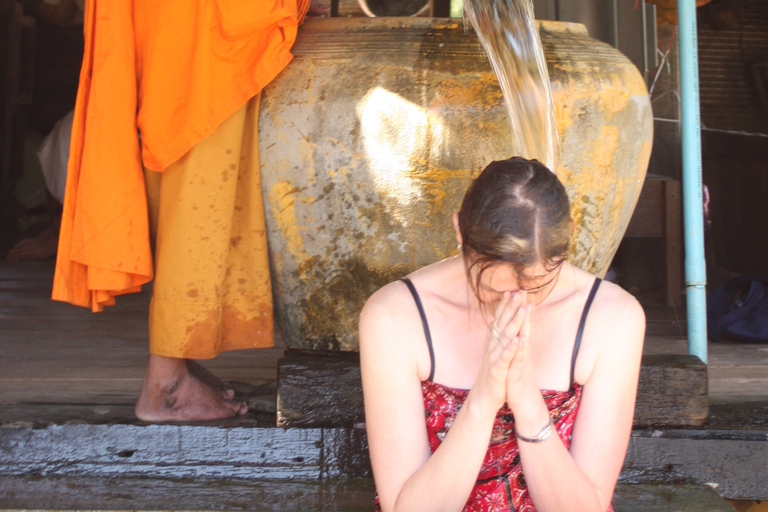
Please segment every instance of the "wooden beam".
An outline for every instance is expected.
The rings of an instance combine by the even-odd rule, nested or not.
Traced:
[[[206,424],[152,425],[98,425],[76,424],[40,426],[36,425],[4,427],[0,430],[0,476],[19,475],[126,477],[145,477],[169,479],[225,479],[290,481],[311,481],[353,478],[367,478],[371,476],[366,433],[360,429],[292,429],[248,427],[228,427],[219,421]]]
[[[334,427],[341,426],[352,427],[357,423],[364,422],[363,398],[358,355],[354,352],[328,352],[323,355],[314,355],[309,351],[297,351],[286,351],[288,357],[278,360],[277,425],[283,427]]]
[[[351,427],[364,421],[363,400],[359,364],[356,353],[328,353],[322,357],[306,352],[298,356],[285,358],[278,361],[278,426],[291,427]],[[708,412],[708,391],[707,368],[697,357],[686,355],[650,355],[643,358],[640,375],[634,422],[634,426],[696,427],[706,423]]]
[[[647,426],[652,427],[696,427],[704,425],[707,420],[709,409],[707,367],[698,357],[689,355],[645,355],[642,360],[635,411],[634,422],[635,427]]]

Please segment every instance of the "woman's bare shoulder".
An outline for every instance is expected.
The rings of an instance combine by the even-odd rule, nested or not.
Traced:
[[[419,315],[413,297],[403,281],[394,281],[377,290],[366,302],[362,310],[359,321],[360,344],[383,343],[393,349],[399,344],[409,345],[412,333],[419,332]]]
[[[645,315],[642,307],[635,297],[616,284],[608,281],[602,281],[598,293],[595,298],[595,310],[602,319],[616,325],[624,325],[627,327],[638,327],[645,324]]]
[[[632,368],[639,364],[644,338],[646,324],[644,310],[636,298],[616,284],[605,281],[601,284],[591,309],[588,327],[595,342],[595,356],[610,366],[615,370],[623,367]]]
[[[390,283],[376,291],[367,301],[361,313],[361,325],[376,321],[382,321],[393,317],[419,320],[418,312],[414,297],[403,280],[399,280]],[[446,282],[446,274],[449,278],[454,278],[456,261],[444,260],[415,271],[406,277],[412,282],[423,303],[431,299],[439,301],[443,296],[436,283]]]
[[[423,337],[420,317],[412,295],[403,281],[396,281],[386,285],[374,293],[367,301],[361,313],[359,323],[359,345],[361,365],[364,374],[374,373],[379,375],[388,382],[392,381],[417,383],[429,374],[429,353],[426,345],[419,337]],[[364,378],[364,384],[371,381]]]
[[[635,297],[616,284],[606,280],[601,280],[589,313],[590,317],[600,317],[602,321],[609,320],[613,323],[623,324],[629,322],[634,325],[639,322],[644,324],[645,318],[643,309]],[[574,271],[578,285],[579,293],[586,297],[593,286],[596,276],[575,267]]]
[[[616,284],[602,279],[600,283],[587,317],[586,331],[587,335],[585,339],[592,339],[593,343],[587,343],[595,357],[606,350],[610,351],[617,350],[621,352],[640,350],[643,342],[645,329],[645,315],[642,307],[635,297]],[[580,293],[586,296],[593,285],[595,276],[577,269],[578,279],[580,286]]]
[[[369,322],[395,315],[397,310],[402,307],[404,301],[410,294],[404,282],[399,280],[391,282],[379,289],[369,297],[364,306],[360,316],[361,323],[364,321]]]

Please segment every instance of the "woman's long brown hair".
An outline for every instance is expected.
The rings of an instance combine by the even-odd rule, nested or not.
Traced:
[[[569,246],[571,230],[570,208],[567,193],[555,174],[538,161],[516,157],[490,163],[473,182],[464,197],[459,214],[459,229],[462,239],[462,250],[468,273],[476,266],[477,272],[472,284],[476,294],[479,287],[481,277],[486,269],[500,263],[512,264],[520,277],[524,269],[541,261],[549,272],[553,270],[565,260]]]

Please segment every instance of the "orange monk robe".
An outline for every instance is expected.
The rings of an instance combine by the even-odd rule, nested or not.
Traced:
[[[67,184],[52,298],[101,311],[105,305],[114,305],[114,296],[138,291],[153,275],[148,226],[146,195],[142,166],[159,171],[171,165],[268,84],[291,60],[290,49],[309,6],[309,0],[135,0],[131,1],[95,0],[87,1],[84,20],[85,50],[74,116]]]

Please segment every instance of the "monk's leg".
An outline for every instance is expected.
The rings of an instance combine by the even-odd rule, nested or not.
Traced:
[[[221,390],[211,375],[204,374],[200,369],[195,367],[194,361],[185,358],[182,350],[173,357],[150,353],[140,394],[134,411],[139,419],[152,422],[205,420],[230,417],[247,411],[245,404],[231,400],[234,394],[232,390]],[[148,198],[153,239],[156,239],[158,225],[160,194],[163,175],[149,171],[146,173]],[[165,269],[159,273],[159,289],[167,289],[174,274]],[[153,345],[163,351],[167,351],[162,342],[158,343],[158,333],[150,335],[155,341]],[[164,195],[167,202],[177,198],[168,197],[173,186],[168,186]],[[151,322],[151,331],[158,331],[157,322]],[[169,340],[160,334],[160,340]],[[166,212],[165,222],[170,214]]]
[[[190,372],[186,359],[209,359],[226,350],[272,346],[272,310],[260,185],[258,178],[258,156],[255,137],[258,102],[258,97],[226,121],[209,137],[160,175],[149,172],[146,178],[151,211],[155,203],[151,188],[159,188],[157,215],[156,275],[150,312],[150,359],[136,410],[137,417],[149,421],[179,421],[215,419],[244,413],[247,409],[243,403],[231,400],[232,392],[213,389],[209,379],[201,378],[200,372]]]
[[[135,409],[137,417],[142,420],[153,422],[206,420],[224,418],[247,413],[246,403],[231,400],[233,394],[230,389],[224,396],[190,373],[185,359],[164,357],[150,354],[140,396]]]

